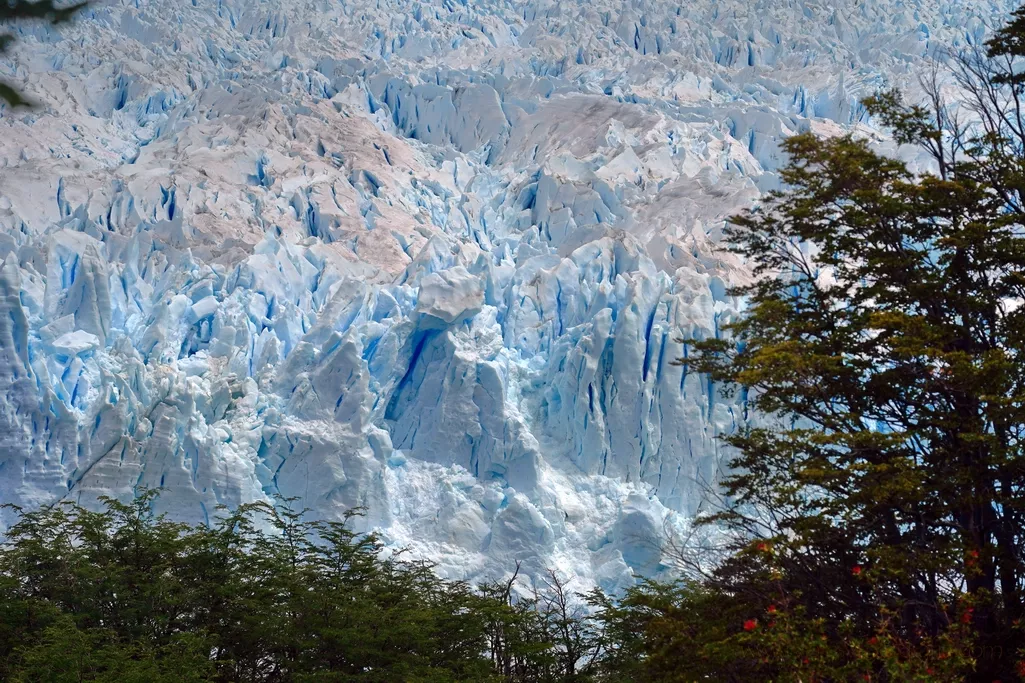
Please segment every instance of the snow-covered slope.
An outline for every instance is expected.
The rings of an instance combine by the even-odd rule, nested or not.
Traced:
[[[739,309],[725,290],[746,275],[740,262],[717,248],[724,219],[776,184],[780,139],[811,126],[829,134],[856,126],[872,131],[857,100],[884,85],[909,86],[936,49],[976,43],[1013,8],[1011,0],[869,0],[521,1],[97,0],[71,28],[30,27],[0,70],[46,106],[0,115],[0,500],[30,506],[65,498],[84,501],[163,485],[159,508],[189,521],[209,520],[217,508],[276,495],[296,496],[322,518],[361,504],[389,542],[437,560],[445,574],[466,577],[547,563],[613,590],[659,568],[658,544],[664,525],[686,524],[725,457],[714,437],[744,419],[743,406],[719,400],[706,380],[672,363],[688,351],[676,338],[714,335]]]

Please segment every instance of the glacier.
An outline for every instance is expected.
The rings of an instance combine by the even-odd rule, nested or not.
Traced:
[[[727,290],[749,277],[743,261],[720,248],[724,220],[779,185],[780,141],[797,131],[853,132],[890,145],[858,102],[882,87],[916,88],[917,78],[942,51],[976,45],[1015,7],[1009,0],[696,0],[690,3],[526,0],[99,0],[69,26],[24,25],[0,71],[41,106],[0,112],[0,500],[30,508],[65,499],[92,505],[103,495],[127,499],[142,488],[163,487],[156,509],[192,523],[210,521],[221,506],[292,496],[319,518],[338,519],[354,505],[367,509],[360,528],[377,530],[388,545],[434,561],[443,576],[467,579],[554,565],[577,582],[615,591],[666,569],[659,544],[705,507],[728,454],[715,438],[748,420],[741,396],[727,401],[705,378],[674,362],[688,354],[680,339],[713,337],[743,309]]]

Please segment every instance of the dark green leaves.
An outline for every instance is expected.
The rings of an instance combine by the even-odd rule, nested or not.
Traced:
[[[803,613],[835,630],[844,622],[866,635],[885,617],[898,631],[938,638],[949,632],[949,606],[972,604],[981,643],[1023,643],[1013,624],[1025,615],[1025,320],[1025,231],[1019,199],[1025,152],[1009,125],[996,124],[974,135],[955,125],[937,98],[932,108],[906,105],[896,93],[884,93],[865,101],[870,112],[891,128],[898,143],[920,146],[935,159],[940,175],[912,173],[901,161],[876,154],[867,143],[849,136],[826,139],[800,134],[783,143],[791,160],[781,173],[788,189],[773,195],[762,210],[734,218],[727,234],[733,248],[753,263],[757,280],[736,292],[748,299],[747,315],[727,327],[728,340],[696,341],[686,364],[724,384],[743,387],[762,416],[760,425],[727,436],[737,455],[723,486],[733,505],[711,519],[743,533],[773,535],[783,594],[800,594]],[[972,71],[984,79],[975,90],[997,99],[976,102],[997,121],[1008,120],[1019,90],[995,68]],[[1021,58],[1023,14],[989,43],[992,55]],[[709,586],[717,591],[749,585],[736,560],[721,566]],[[1011,656],[979,665],[986,679],[1011,677]],[[872,585],[848,569],[865,567]]]
[[[524,577],[476,588],[438,578],[429,563],[403,559],[402,553],[385,556],[378,537],[353,531],[350,524],[361,511],[353,509],[337,521],[309,521],[292,500],[242,505],[210,527],[177,524],[151,513],[156,492],[147,492],[128,505],[107,498],[100,513],[67,504],[22,514],[0,549],[0,681],[118,681],[271,683],[327,681],[375,682],[410,681],[517,681],[537,683],[584,683],[597,680],[608,641],[599,622],[584,613],[582,597],[568,591],[560,575],[551,571],[532,583]]]

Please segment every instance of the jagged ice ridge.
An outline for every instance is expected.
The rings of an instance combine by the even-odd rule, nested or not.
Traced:
[[[687,527],[727,456],[714,438],[746,420],[741,401],[723,401],[706,379],[672,363],[688,353],[678,338],[715,336],[741,309],[726,289],[748,277],[741,261],[719,250],[723,220],[778,184],[779,141],[803,129],[832,134],[853,130],[888,145],[858,102],[884,86],[911,88],[937,50],[975,45],[1014,8],[1011,0],[741,0],[665,2],[214,0],[98,0],[69,27],[26,26],[0,71],[44,106],[0,114],[0,501],[32,506],[67,499],[93,504],[101,494],[127,498],[141,487],[164,487],[157,509],[188,521],[210,521],[219,506],[294,495],[318,517],[337,518],[351,506],[367,506],[363,527],[378,529],[389,544],[435,560],[445,576],[468,578],[502,573],[522,559],[528,572],[552,564],[581,583],[616,590],[663,569],[658,545],[667,529]]]

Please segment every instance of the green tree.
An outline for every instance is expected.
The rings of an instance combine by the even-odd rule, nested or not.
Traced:
[[[151,512],[157,492],[145,492],[129,505],[108,498],[99,512],[66,503],[22,514],[7,532],[0,553],[0,681],[201,681],[248,683],[344,681],[500,681],[488,652],[487,630],[507,606],[461,583],[439,580],[430,564],[402,560],[402,553],[383,556],[381,542],[372,534],[357,534],[349,526],[358,509],[333,522],[311,522],[287,500],[241,506],[210,527],[177,524]]]
[[[71,20],[75,13],[85,7],[87,3],[83,2],[64,7],[58,7],[53,0],[37,0],[33,2],[26,0],[4,0],[0,5],[0,24],[5,24],[16,21],[46,21],[52,24],[60,24]],[[11,106],[28,106],[32,103],[27,100],[12,86],[0,80],[0,100],[4,101]],[[0,33],[0,55],[6,52],[16,38],[12,33]]]
[[[58,618],[44,630],[35,644],[19,652],[19,665],[8,680],[14,683],[79,683],[83,681],[94,681],[106,683],[203,683],[212,679],[214,668],[209,661],[203,640],[194,638],[187,634],[179,634],[165,647],[155,650],[141,643],[125,646],[119,641],[117,632],[101,629],[80,630],[71,617],[65,615]]]
[[[732,292],[747,299],[748,309],[722,339],[696,341],[684,364],[743,394],[760,416],[755,424],[725,438],[737,453],[723,487],[730,505],[707,519],[773,550],[753,553],[747,540],[701,586],[724,610],[730,603],[747,607],[746,636],[737,614],[730,626],[733,641],[768,642],[757,626],[769,604],[829,641],[832,672],[894,680],[937,675],[942,661],[954,680],[1013,680],[1019,657],[1025,569],[1025,226],[1020,201],[1025,173],[1025,133],[1019,107],[1025,84],[1016,67],[1025,50],[1025,9],[989,43],[988,52],[962,56],[957,70],[980,122],[973,128],[959,124],[932,86],[927,106],[907,106],[896,93],[885,93],[866,101],[869,110],[892,128],[899,143],[921,145],[936,161],[936,173],[915,173],[850,136],[826,139],[803,133],[783,143],[790,160],[781,175],[787,186],[754,212],[734,218],[727,233],[732,247],[754,264],[754,281]],[[895,649],[874,659],[851,644],[881,637]],[[900,669],[898,662],[918,662],[919,669]]]
[[[598,680],[601,662],[611,644],[601,621],[588,614],[587,605],[603,594],[596,591],[590,597],[570,593],[558,572],[550,568],[534,579],[529,589],[516,591],[521,568],[518,563],[512,576],[506,581],[483,584],[477,589],[480,600],[478,609],[485,621],[485,634],[493,668],[506,681],[541,683],[583,683]]]

